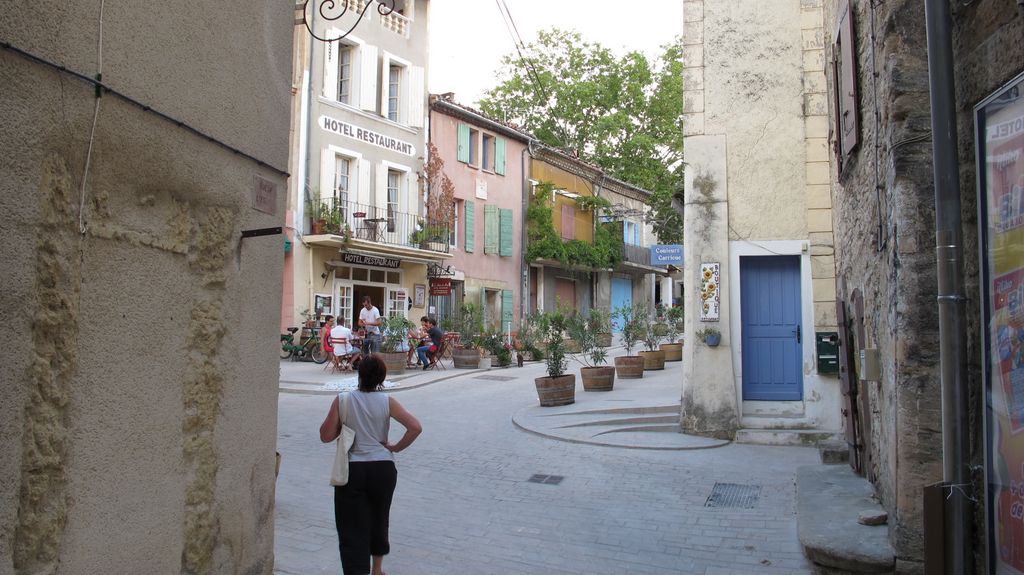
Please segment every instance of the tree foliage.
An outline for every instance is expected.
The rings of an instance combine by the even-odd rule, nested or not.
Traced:
[[[537,40],[525,46],[522,60],[517,53],[505,56],[498,76],[499,84],[487,93],[479,105],[485,114],[519,124],[547,145],[566,151],[598,166],[609,175],[653,192],[651,214],[659,239],[665,243],[680,243],[682,238],[682,217],[672,206],[671,197],[682,190],[683,131],[682,43],[680,38],[665,46],[659,59],[653,64],[642,53],[634,51],[618,57],[601,44],[584,40],[578,32],[552,29],[539,32]]]

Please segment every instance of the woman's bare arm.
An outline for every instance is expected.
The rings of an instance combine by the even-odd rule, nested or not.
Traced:
[[[391,417],[404,426],[406,430],[402,438],[396,443],[387,443],[385,446],[392,452],[396,453],[401,451],[411,445],[422,431],[422,427],[418,420],[411,414],[396,400],[392,397],[389,397],[389,408]]]
[[[333,441],[339,436],[341,429],[341,424],[338,413],[339,413],[338,405],[339,399],[336,395],[320,428],[320,437],[322,442],[327,443]]]

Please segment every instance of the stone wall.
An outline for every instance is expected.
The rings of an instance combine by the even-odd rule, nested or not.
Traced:
[[[0,330],[7,345],[0,367],[0,532],[0,573],[270,573],[272,569],[277,376],[276,346],[283,237],[276,235],[240,240],[241,231],[283,224],[292,7],[214,6],[199,2],[110,6],[82,0],[73,2],[44,1],[7,9],[0,16],[0,36],[13,47],[0,48],[2,178],[0,182],[0,241],[4,271],[0,296]],[[105,91],[99,99],[94,86],[18,50],[92,78],[102,66],[102,82],[142,105]],[[277,188],[266,214],[253,208],[257,177]]]
[[[863,340],[856,345],[880,350],[882,373],[880,382],[860,382],[859,390],[869,397],[870,436],[864,439],[872,463],[866,471],[890,515],[890,537],[898,554],[898,571],[916,570],[922,559],[922,487],[942,479],[942,434],[935,263],[934,206],[926,30],[922,2],[906,1],[875,3],[854,1],[860,142],[840,176],[833,162],[833,197],[839,298],[846,302],[852,319],[858,321],[852,302],[857,293],[864,297]],[[1011,2],[984,1],[973,3],[954,3],[956,68],[967,288],[971,382],[976,392],[980,387],[980,352],[977,340],[978,279],[977,260],[976,196],[972,108],[978,101],[1022,70],[1021,19]],[[842,1],[825,1],[826,46],[831,44]],[[975,446],[980,452],[981,438],[975,432]],[[980,425],[978,412],[971,419]]]

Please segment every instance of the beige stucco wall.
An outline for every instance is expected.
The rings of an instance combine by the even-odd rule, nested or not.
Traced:
[[[714,398],[730,394],[743,415],[793,415],[793,406],[743,405],[740,390],[742,383],[740,337],[741,320],[738,309],[739,269],[740,256],[782,254],[800,256],[802,293],[804,402],[795,412],[803,416],[802,425],[828,430],[840,429],[837,378],[817,374],[813,335],[814,331],[835,331],[835,280],[825,124],[826,110],[821,0],[773,0],[754,9],[747,3],[718,0],[686,0],[684,12],[684,122],[687,169],[686,205],[686,285],[684,296],[688,320],[687,341],[694,341],[693,332],[703,326],[690,318],[700,318],[700,281],[695,281],[702,261],[722,264],[722,319],[715,325],[723,334],[723,346],[732,346],[732,380],[727,386],[718,363],[684,361],[684,419],[688,390],[695,386],[716,388],[702,391]],[[693,184],[695,177],[712,176],[714,190],[706,197]],[[705,351],[688,345],[690,360]],[[729,417],[715,416],[723,424]],[[715,400],[705,410],[720,404]]]
[[[0,183],[0,241],[4,273],[0,293],[0,328],[7,346],[0,370],[0,574],[59,571],[67,574],[171,572],[268,573],[272,570],[277,359],[275,355],[281,275],[281,235],[239,240],[242,230],[282,225],[288,126],[292,7],[286,4],[176,2],[106,5],[102,18],[102,74],[107,85],[253,157],[236,154],[109,93],[100,99],[84,201],[80,195],[96,100],[92,86],[6,49],[0,49],[2,179]],[[10,7],[0,14],[0,36],[12,45],[90,77],[98,72],[100,0],[67,2],[44,1]],[[276,185],[276,216],[252,209],[256,175]]]

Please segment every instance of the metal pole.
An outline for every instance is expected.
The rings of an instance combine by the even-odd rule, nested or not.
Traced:
[[[963,256],[956,117],[954,89],[950,6],[948,0],[925,0],[925,9],[928,51],[935,199],[936,243],[943,437],[943,476],[946,493],[945,523],[946,573],[971,574],[974,567],[969,537],[973,510],[968,499],[970,490],[967,379],[962,260]]]

